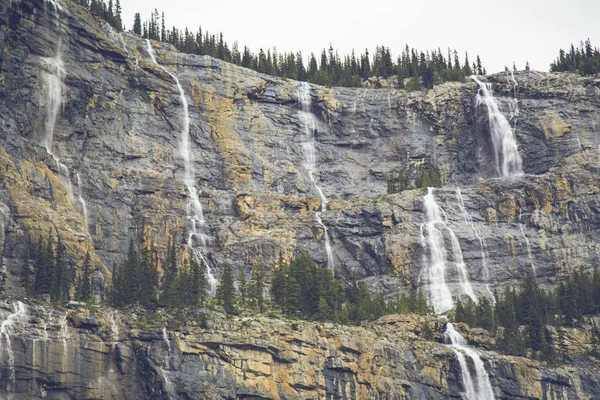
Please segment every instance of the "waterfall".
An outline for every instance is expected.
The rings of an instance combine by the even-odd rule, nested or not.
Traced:
[[[170,399],[175,397],[173,395],[174,391],[174,387],[171,381],[168,376],[168,370],[172,367],[171,362],[172,354],[172,350],[168,335],[167,329],[165,326],[162,331],[162,340],[166,343],[167,347],[167,358],[163,361],[163,365],[159,366],[159,370],[165,382],[165,386],[167,397]]]
[[[79,173],[76,173],[77,182],[78,190],[78,198],[79,202],[81,205],[85,223],[87,229],[88,225],[88,212],[87,205],[82,195],[82,188],[81,179]]]
[[[129,56],[129,52],[127,46],[123,37],[123,36],[122,32],[119,32],[119,40],[121,45],[127,56]]]
[[[477,298],[471,286],[459,241],[455,234],[448,226],[445,220],[445,214],[442,208],[437,204],[433,192],[433,188],[427,188],[427,194],[424,198],[424,204],[428,222],[422,224],[420,228],[421,243],[423,248],[429,250],[429,278],[430,300],[437,314],[442,314],[450,310],[454,307],[451,290],[446,280],[448,259],[444,233],[448,238],[451,244],[452,257],[457,270],[461,293],[470,297],[473,301],[477,302]]]
[[[511,102],[509,102],[510,112],[510,120],[514,120],[513,128],[513,132],[516,128],[516,119],[519,115],[518,99],[517,94],[518,88],[518,84],[514,76],[514,71],[506,72],[507,83],[513,86],[513,98]]]
[[[444,338],[457,357],[461,368],[461,374],[462,382],[464,387],[466,400],[494,400],[495,398],[491,384],[483,362],[478,353],[467,345],[465,339],[456,331],[451,323],[447,323],[446,330],[444,334]],[[468,358],[472,364],[472,368],[470,368]]]
[[[493,96],[491,84],[482,82],[475,76],[470,77],[480,86],[476,98],[477,107],[483,104],[486,106],[488,115],[490,133],[494,150],[494,157],[496,172],[498,176],[505,177],[523,175],[521,155],[519,153],[515,134],[509,122],[500,111],[497,101]]]
[[[54,130],[58,117],[63,106],[63,84],[66,74],[62,57],[62,38],[59,38],[56,52],[54,58],[43,58],[51,72],[47,74],[46,78],[47,88],[47,114],[46,135],[44,141],[45,148],[48,154],[53,155],[52,145]]]
[[[163,66],[157,62],[150,40],[146,38],[147,50],[152,61],[171,77],[175,82],[178,89],[183,111],[182,129],[180,135],[179,151],[184,161],[184,182],[187,188],[189,195],[189,200],[187,210],[190,227],[187,242],[187,246],[193,250],[194,254],[206,267],[208,288],[211,295],[216,293],[217,280],[199,248],[204,249],[209,244],[210,238],[204,232],[207,227],[197,189],[195,185],[195,173],[193,165],[193,156],[190,149],[190,140],[189,135],[190,123],[188,103],[184,90],[177,77]]]
[[[311,111],[311,104],[312,104],[309,84],[305,82],[301,82],[298,91],[298,96],[301,106],[301,110],[299,117],[304,128],[305,141],[302,144],[304,156],[304,161],[303,165],[307,172],[310,180],[317,192],[321,201],[321,206],[320,211],[315,213],[315,219],[324,232],[325,246],[327,257],[327,267],[334,273],[334,258],[327,227],[322,221],[321,214],[326,212],[328,201],[321,188],[314,179],[314,174],[316,171],[317,158],[316,160],[315,137],[315,133],[317,129],[317,121],[314,115]]]
[[[62,56],[62,47],[63,41],[60,26],[59,14],[64,11],[54,0],[46,0],[48,5],[52,8],[52,16],[55,20],[55,26],[59,33],[58,41],[54,57],[52,58],[47,57],[42,59],[47,65],[49,71],[46,75],[47,94],[46,103],[46,111],[47,115],[45,136],[43,142],[47,152],[56,163],[59,176],[67,191],[68,197],[72,204],[76,204],[69,168],[64,164],[60,160],[54,153],[53,148],[53,138],[56,124],[64,105],[63,91],[66,74],[66,70]],[[77,173],[79,194],[78,199],[81,206],[86,227],[88,226],[87,206],[81,194],[81,181]]]
[[[67,339],[71,338],[68,331],[67,318],[67,314],[60,318],[59,323],[60,329],[59,336],[62,341],[63,345],[62,366],[66,368],[68,354]]]
[[[0,356],[1,358],[5,348],[7,353],[10,372],[9,379],[10,385],[7,389],[9,392],[14,390],[16,380],[14,364],[15,360],[11,340],[11,335],[13,332],[15,324],[22,323],[28,316],[28,310],[26,305],[20,301],[12,302],[13,311],[0,325]]]
[[[113,342],[117,343],[119,340],[119,328],[117,323],[116,322],[115,318],[115,314],[118,315],[118,311],[115,311],[110,313],[111,330],[112,334],[112,338]]]
[[[533,276],[536,277],[537,273],[536,272],[536,267],[533,261],[533,259],[531,249],[530,242],[528,238],[525,233],[524,229],[525,225],[521,222],[522,217],[522,213],[519,209],[518,223],[520,231],[521,234],[525,242],[527,250],[528,256],[529,261],[532,269]]]
[[[496,303],[496,300],[494,295],[490,288],[489,283],[490,278],[488,264],[487,266],[486,247],[487,247],[484,239],[483,234],[475,225],[473,219],[466,209],[465,205],[464,198],[459,187],[456,187],[456,195],[458,202],[459,208],[463,216],[465,223],[470,226],[471,230],[473,231],[479,242],[480,246],[480,250],[483,274],[483,278],[486,283],[486,289],[492,301],[492,305]]]

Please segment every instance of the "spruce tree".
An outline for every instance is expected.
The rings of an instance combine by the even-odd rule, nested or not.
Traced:
[[[253,307],[257,307],[261,313],[264,312],[264,295],[263,295],[265,283],[265,270],[264,265],[261,261],[252,267],[251,271],[251,275],[248,287],[248,296],[250,303]]]
[[[198,261],[197,257],[192,257],[191,264],[191,280],[193,281],[192,290],[192,299],[191,306],[198,306],[202,305],[206,301],[207,293],[206,266],[202,260]]]
[[[65,253],[66,249],[60,237],[58,238],[55,262],[55,275],[53,279],[52,296],[53,300],[58,301],[65,301],[69,299],[71,284],[68,268],[66,264]]]
[[[243,267],[242,267],[237,270],[237,280],[239,295],[239,301],[240,305],[245,306],[247,302],[248,298],[248,284],[247,286],[245,271]]]
[[[179,294],[177,282],[177,260],[176,241],[176,237],[174,237],[169,239],[167,259],[165,263],[162,284],[162,290],[160,300],[161,305],[169,307],[175,307],[179,301]]]
[[[91,259],[88,251],[85,259],[81,275],[79,281],[77,289],[79,301],[87,302],[91,300]]]
[[[133,29],[133,33],[138,35],[141,36],[142,34],[142,25],[141,18],[139,13],[135,13],[134,16]]]
[[[235,302],[235,290],[233,277],[230,265],[229,264],[225,264],[222,272],[220,281],[217,290],[216,297],[217,299],[223,307],[226,313],[231,315],[236,313]]]

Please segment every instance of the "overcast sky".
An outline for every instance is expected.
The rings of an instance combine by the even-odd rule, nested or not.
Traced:
[[[277,0],[225,0],[217,1],[179,0],[121,0],[123,12],[122,17],[128,30],[133,26],[133,13],[140,12],[143,20],[149,19],[151,10],[155,8],[165,13],[167,27],[189,28],[196,33],[198,26],[214,35],[222,32],[230,46],[236,39],[242,49],[245,44],[254,52],[274,46],[280,51],[302,51],[305,56],[313,51],[318,57],[322,48],[332,45],[342,55],[349,54],[354,47],[358,56],[367,47],[371,53],[377,44],[390,47],[394,61],[405,45],[424,50],[440,47],[445,55],[448,47],[458,50],[463,62],[465,49],[472,61],[478,53],[488,73],[497,72],[515,62],[518,69],[523,69],[527,59],[533,69],[547,71],[550,63],[555,59],[559,49],[589,38],[595,47],[600,47],[600,0],[504,0],[500,1],[444,0],[388,0],[338,1],[316,0],[285,1]]]

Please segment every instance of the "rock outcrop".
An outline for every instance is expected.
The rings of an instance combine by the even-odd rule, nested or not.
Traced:
[[[419,230],[424,220],[422,189],[387,195],[388,181],[402,171],[411,181],[421,173],[429,162],[439,170],[445,185],[435,193],[459,239],[477,292],[489,283],[493,289],[509,284],[533,266],[542,283],[552,284],[557,276],[575,267],[595,265],[599,256],[597,226],[599,80],[564,74],[525,72],[510,76],[504,73],[489,76],[502,110],[512,116],[526,175],[512,179],[494,179],[487,113],[475,104],[476,83],[446,83],[424,93],[387,89],[359,89],[311,87],[312,109],[316,116],[316,180],[331,203],[321,217],[328,229],[333,249],[336,275],[343,279],[351,274],[391,296],[408,283],[416,284],[424,265]],[[69,1],[58,7],[53,1],[22,0],[3,5],[1,115],[3,127],[1,159],[3,172],[0,194],[4,242],[3,261],[12,277],[27,259],[26,243],[52,232],[65,240],[74,268],[90,250],[99,268],[95,281],[97,291],[103,287],[110,266],[123,259],[130,236],[147,235],[163,253],[168,239],[178,232],[183,244],[187,235],[187,196],[179,139],[184,114],[174,79],[150,59],[145,42],[132,34],[118,34],[101,21]],[[158,62],[178,77],[189,103],[191,155],[210,236],[206,257],[216,274],[224,262],[243,269],[262,259],[270,269],[281,255],[287,260],[296,252],[308,252],[325,265],[324,231],[314,217],[321,203],[304,165],[303,136],[298,82],[267,76],[205,56],[184,55],[165,44],[152,42]],[[58,57],[64,68],[61,110],[52,121],[50,88]],[[455,196],[456,185],[461,187],[465,209],[474,224],[468,224]],[[474,230],[481,232],[489,277],[483,280],[482,250]],[[53,156],[44,147],[51,129]]]
[[[11,327],[11,336],[2,338],[3,350],[10,341],[15,362],[1,365],[0,385],[12,399],[82,399],[226,399],[436,399],[459,398],[463,389],[460,368],[451,349],[440,342],[439,332],[433,341],[423,340],[422,331],[425,322],[437,333],[443,328],[443,321],[415,316],[388,316],[364,327],[354,327],[265,318],[244,317],[227,320],[221,314],[206,311],[187,316],[186,326],[173,329],[161,328],[178,320],[165,314],[152,316],[141,313],[126,314],[80,309],[64,311],[46,309],[33,304]],[[586,356],[591,349],[591,334],[589,329],[562,329],[561,335],[573,360],[570,366],[548,366],[525,358],[505,356],[489,351],[481,351],[496,398],[549,398],[592,399],[600,396],[598,359]],[[485,348],[490,339],[479,330],[474,330],[466,334]]]
[[[164,43],[151,42],[159,66],[151,59],[146,42],[133,34],[120,33],[70,0],[13,0],[0,3],[0,253],[6,276],[5,291],[20,296],[19,273],[32,264],[30,245],[43,238],[60,236],[65,245],[72,277],[76,276],[88,252],[94,262],[93,287],[98,299],[105,295],[112,265],[124,258],[130,238],[148,238],[164,259],[169,240],[176,236],[184,248],[189,231],[189,197],[180,140],[184,117],[176,76],[186,96],[190,118],[190,152],[209,242],[201,250],[217,278],[224,263],[247,270],[259,260],[269,269],[298,252],[309,252],[320,264],[327,264],[323,226],[316,217],[322,204],[305,164],[305,129],[301,116],[300,83],[264,75],[208,57],[182,54]],[[487,296],[533,272],[543,286],[552,286],[575,268],[594,268],[600,257],[600,78],[522,71],[513,75],[501,73],[488,76],[501,110],[514,126],[525,175],[501,179],[495,176],[487,112],[476,104],[477,83],[445,83],[425,92],[384,89],[310,87],[311,109],[317,120],[315,180],[329,201],[320,219],[328,229],[337,277],[347,282],[351,276],[392,298],[412,285],[426,289],[427,255],[420,237],[426,217],[423,187],[388,194],[389,184],[401,172],[411,183],[431,167],[440,174],[442,185],[434,194],[460,244],[474,293]],[[128,314],[121,336],[111,341],[104,314],[97,313],[87,319],[72,311],[66,331],[48,325],[49,336],[44,336],[43,321],[58,321],[56,315],[48,319],[38,306],[12,339],[15,375],[4,364],[1,381],[18,396],[61,398],[436,398],[459,397],[460,381],[452,352],[443,345],[418,339],[422,320],[390,316],[364,329],[264,319],[239,319],[232,322],[212,314],[209,329],[192,326],[169,334],[168,345],[157,326],[141,329]],[[596,360],[579,351],[572,367],[547,367],[530,360],[487,354],[492,382],[501,398],[600,398]],[[458,276],[448,275],[449,284],[456,296]]]

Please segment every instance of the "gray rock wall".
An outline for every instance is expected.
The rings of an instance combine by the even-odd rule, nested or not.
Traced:
[[[526,176],[513,179],[493,179],[489,131],[486,110],[476,106],[477,85],[473,82],[440,84],[426,93],[389,90],[311,87],[312,111],[317,118],[315,179],[330,202],[322,218],[329,230],[337,276],[346,279],[352,274],[390,297],[410,284],[417,285],[427,264],[420,241],[420,227],[425,220],[422,189],[387,195],[388,178],[402,170],[412,181],[430,160],[440,171],[445,185],[434,193],[461,245],[475,289],[479,294],[513,283],[533,268],[543,284],[550,284],[573,268],[594,266],[598,258],[597,208],[599,80],[566,74],[516,73],[517,89],[505,73],[488,76],[505,116],[516,103],[520,112],[513,121]],[[7,266],[12,289],[17,293],[16,276],[27,259],[26,244],[52,232],[65,238],[74,271],[90,250],[98,268],[94,282],[98,293],[105,287],[110,267],[124,257],[130,237],[148,238],[163,256],[169,238],[176,234],[183,248],[188,234],[187,217],[188,192],[183,182],[184,168],[179,146],[183,120],[182,106],[174,80],[151,60],[144,41],[132,34],[117,34],[106,24],[68,1],[59,12],[46,0],[18,0],[2,6],[0,115],[1,165],[5,171],[0,189],[4,239],[3,263]],[[287,260],[296,252],[309,252],[319,262],[326,264],[323,230],[314,218],[320,201],[304,165],[304,129],[299,115],[298,82],[270,77],[207,57],[180,54],[168,45],[152,42],[158,62],[179,78],[189,103],[191,152],[210,242],[204,252],[217,276],[224,262],[247,270],[260,259],[271,269],[281,255]],[[67,166],[74,196],[68,197],[66,175],[42,146],[48,131],[48,79],[54,72],[50,61],[57,56],[58,42],[66,74],[62,89],[64,102],[53,132],[52,152]],[[466,223],[456,198],[456,185],[461,187],[467,210],[485,244],[483,252],[473,226]],[[85,224],[80,196],[87,204],[88,220]]]

